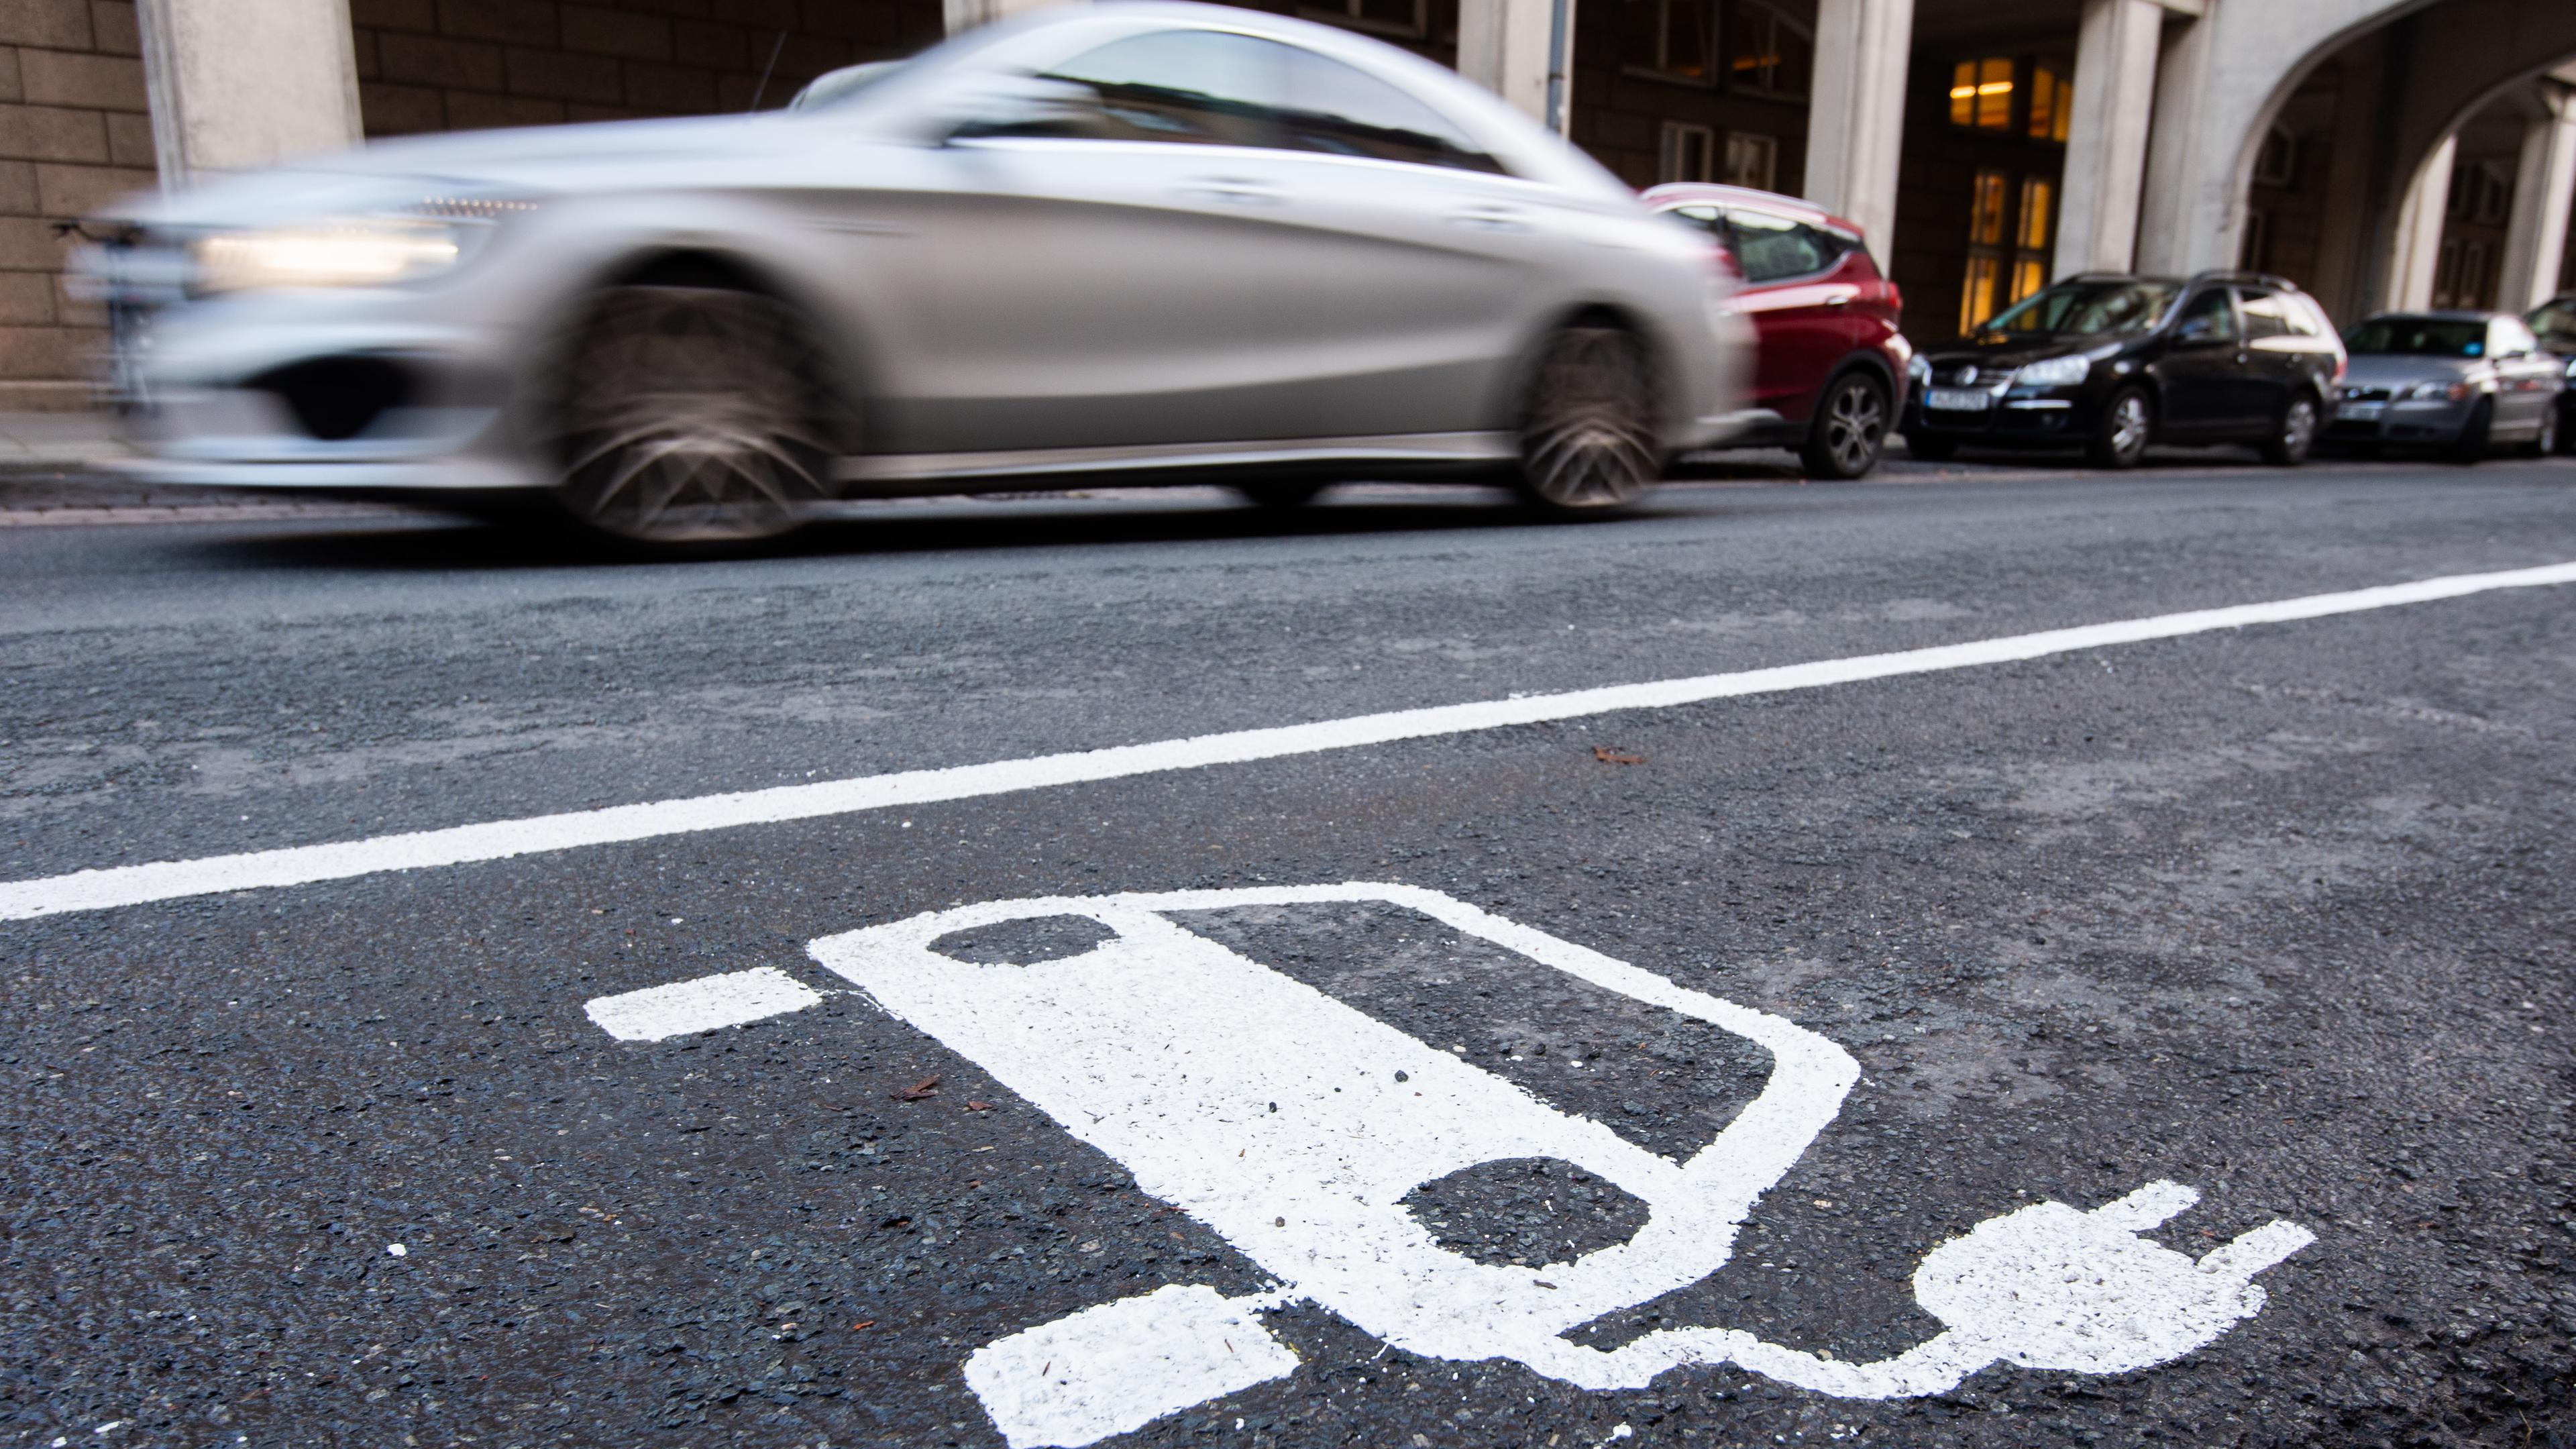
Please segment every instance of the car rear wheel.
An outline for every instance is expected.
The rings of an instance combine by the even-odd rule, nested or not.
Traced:
[[[2560,450],[2561,445],[2559,409],[2554,405],[2543,413],[2541,421],[2533,439],[2526,447],[2527,457],[2546,457]]]
[[[1584,323],[1558,329],[1541,346],[1530,373],[1520,416],[1520,492],[1533,506],[1560,516],[1599,516],[1633,505],[1660,476],[1662,459],[1656,412],[1657,382],[1645,343],[1630,330],[1610,323]]]
[[[575,523],[594,536],[655,553],[711,552],[780,536],[805,523],[813,506],[831,496],[827,467],[835,454],[823,358],[792,311],[774,299],[746,291],[692,286],[634,285],[602,291],[569,348],[556,401],[557,501]]]
[[[2087,461],[2096,468],[2125,469],[2134,467],[2142,458],[2153,432],[2153,407],[2143,389],[2128,386],[2113,394],[2101,411],[2087,444]]]
[[[2303,395],[2293,398],[2285,407],[2272,432],[2261,445],[2263,459],[2274,466],[2293,467],[2304,462],[2314,445],[2317,435],[2319,412],[2314,399]]]
[[[1881,458],[1888,425],[1888,407],[1885,389],[1866,373],[1849,373],[1831,382],[1822,400],[1801,457],[1806,473],[1811,477],[1834,480],[1858,479],[1873,470]]]

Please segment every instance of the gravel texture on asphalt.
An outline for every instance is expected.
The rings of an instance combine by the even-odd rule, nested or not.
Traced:
[[[1519,1368],[1395,1352],[1311,1302],[1267,1315],[1299,1371],[1156,1423],[1116,1444],[1597,1446],[1624,1423],[1639,1444],[2563,1444],[2576,1434],[2569,950],[2576,595],[2534,590],[1942,674],[316,886],[3,925],[1,1425],[16,1445],[997,1445],[959,1365],[992,1339],[1165,1283],[1260,1292],[1263,1271],[994,1080],[813,965],[806,941],[962,901],[1361,879],[1422,885],[1831,1037],[1860,1061],[1862,1081],[1712,1276],[1577,1333],[1605,1348],[1672,1325],[1719,1324],[1846,1360],[1885,1357],[1938,1331],[1908,1287],[1922,1254],[1988,1217],[2048,1198],[2089,1209],[2163,1176],[2204,1195],[2151,1237],[2194,1253],[2279,1216],[2319,1241],[2262,1276],[2264,1310],[2181,1362],[2106,1378],[1994,1366],[1947,1395],[1890,1404],[1829,1398],[1733,1369],[1678,1369],[1640,1392],[1585,1393]],[[0,878],[1902,647],[2576,558],[2576,467],[2553,464],[1675,487],[1632,520],[1548,528],[1482,500],[1391,495],[1284,517],[1189,499],[962,503],[829,526],[779,557],[687,566],[578,564],[487,530],[400,521],[14,531],[0,545]],[[1704,1143],[1759,1086],[1767,1063],[1736,1038],[1549,972],[1391,907],[1209,911],[1191,928],[1659,1153]],[[1565,1163],[1519,1158],[1423,1183],[1405,1205],[1454,1252],[1503,1264],[1616,1242],[1641,1219],[1635,1199]],[[826,993],[800,1014],[656,1043],[615,1042],[582,1015],[590,998],[767,965]],[[959,959],[1026,960],[1090,944],[1064,924],[942,943]]]

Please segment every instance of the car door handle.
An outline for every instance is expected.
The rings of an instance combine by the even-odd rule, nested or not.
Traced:
[[[1473,229],[1504,232],[1528,231],[1528,223],[1522,219],[1523,213],[1516,208],[1496,205],[1469,206],[1449,213],[1445,219],[1451,224]]]
[[[1284,193],[1256,179],[1232,177],[1205,177],[1184,183],[1178,190],[1184,196],[1237,205],[1280,205],[1286,200]]]

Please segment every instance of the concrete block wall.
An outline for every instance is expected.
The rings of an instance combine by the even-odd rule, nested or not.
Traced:
[[[0,411],[65,409],[88,405],[90,360],[103,337],[103,317],[65,294],[61,277],[64,257],[77,240],[56,232],[114,194],[153,185],[156,174],[134,6],[129,0],[0,0]]]
[[[838,66],[911,53],[937,41],[944,31],[939,0],[468,0],[351,0],[364,129],[370,136],[733,111],[748,109],[774,52],[777,64],[760,103],[773,107],[814,76]]]

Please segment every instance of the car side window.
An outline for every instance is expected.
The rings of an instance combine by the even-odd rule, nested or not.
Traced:
[[[2538,338],[2520,320],[2509,317],[2498,317],[2491,323],[2490,342],[2490,355],[2500,357],[2521,353],[2537,353],[2540,349]]]
[[[2576,302],[2560,302],[2547,304],[2531,314],[2530,323],[2540,336],[2554,343],[2565,344],[2576,344]]]
[[[1280,118],[1280,144],[1288,149],[1499,174],[1504,168],[1458,126],[1395,86],[1338,61],[1283,45],[1286,103]]]
[[[1279,114],[1285,102],[1287,45],[1259,38],[1206,30],[1168,30],[1122,38],[1052,67],[1043,78],[1086,88],[1097,100],[1089,114],[1051,121],[1031,134],[1161,143],[1269,147],[1279,145]]]
[[[2246,339],[2256,341],[2294,335],[2300,330],[2293,321],[2293,312],[2284,298],[2275,293],[2247,290],[2239,293],[2239,304],[2242,312]]]
[[[2240,336],[2232,295],[2229,288],[2218,286],[2202,291],[2188,300],[2177,317],[2176,332],[2178,336],[2200,324],[2207,324],[2207,330],[2200,334],[2204,339],[2214,341],[2233,341]]]
[[[1823,272],[1834,266],[1849,249],[1849,243],[1821,229],[1773,214],[1746,208],[1729,208],[1727,214],[1739,268],[1746,282],[1760,284]]]

